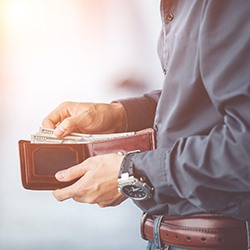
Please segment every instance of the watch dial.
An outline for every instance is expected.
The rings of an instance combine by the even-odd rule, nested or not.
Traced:
[[[147,196],[147,194],[145,190],[141,187],[139,187],[135,185],[127,185],[123,187],[122,190],[126,196],[136,199],[142,199]]]

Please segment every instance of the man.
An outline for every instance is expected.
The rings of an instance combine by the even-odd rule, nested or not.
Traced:
[[[60,201],[71,198],[79,202],[96,203],[102,207],[119,205],[127,196],[133,198],[133,193],[121,194],[117,188],[119,174],[119,184],[122,174],[130,168],[135,179],[144,178],[146,197],[140,200],[135,199],[135,203],[145,212],[152,216],[143,218],[149,221],[141,226],[148,226],[151,218],[153,222],[153,239],[145,235],[149,242],[148,249],[167,249],[169,244],[171,249],[247,249],[247,224],[250,220],[250,85],[250,17],[250,1],[245,0],[173,1],[161,0],[161,12],[163,24],[159,44],[159,54],[165,78],[161,91],[155,91],[140,97],[117,101],[109,104],[95,103],[63,103],[44,119],[43,126],[55,128],[55,136],[62,137],[74,131],[85,133],[109,133],[125,131],[135,131],[152,126],[156,133],[157,149],[151,151],[129,154],[125,156],[116,154],[101,155],[90,158],[78,165],[55,174],[58,181],[67,181],[81,177],[76,183],[68,187],[54,191],[54,196]],[[175,235],[169,242],[162,226],[168,218],[157,215],[179,216],[190,219],[195,214],[207,216],[201,219],[205,234],[195,246],[189,243],[193,239],[187,234],[180,244],[178,230],[174,231]],[[232,220],[232,230],[236,235],[231,246],[229,234],[222,236],[215,234],[211,240],[209,234],[217,221],[222,221],[218,231],[225,232]],[[194,226],[194,231],[198,233],[200,225]],[[245,222],[238,227],[238,221]],[[206,232],[206,223],[210,224]],[[210,244],[210,240],[216,241]]]

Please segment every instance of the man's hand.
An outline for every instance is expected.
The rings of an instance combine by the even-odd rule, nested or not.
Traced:
[[[88,158],[82,163],[65,170],[60,171],[56,174],[56,178],[60,181],[69,181],[80,178],[80,179],[73,184],[69,186],[62,189],[55,190],[53,194],[58,201],[62,201],[71,198],[78,202],[88,203],[93,204],[97,203],[100,207],[113,206],[118,205],[127,198],[121,195],[118,191],[118,176],[120,168],[121,163],[124,156],[116,154],[107,154],[105,155],[100,155]]]
[[[120,103],[113,103],[109,104],[99,103],[85,103],[69,102],[65,102],[61,104],[45,118],[41,124],[45,127],[55,129],[54,134],[58,137],[62,137],[67,135],[73,132],[77,132],[90,134],[107,133],[124,132],[126,127],[126,118],[125,111],[123,107]]]

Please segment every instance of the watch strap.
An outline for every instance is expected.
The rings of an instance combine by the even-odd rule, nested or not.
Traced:
[[[128,173],[130,177],[131,176],[133,175],[133,163],[132,159],[135,153],[128,153],[123,159],[123,161],[122,161],[119,173],[118,178],[122,178],[121,177],[123,173]]]

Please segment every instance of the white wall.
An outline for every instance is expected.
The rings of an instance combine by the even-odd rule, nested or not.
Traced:
[[[61,102],[68,100],[75,101],[84,101],[109,102],[114,99],[139,94],[140,90],[146,91],[161,87],[162,75],[156,52],[157,40],[160,28],[159,1],[146,0],[0,0],[0,134],[0,249],[9,250],[53,250],[74,250],[119,249],[123,250],[134,249],[144,249],[146,243],[140,239],[139,228],[139,223],[141,212],[132,202],[128,201],[118,207],[101,209],[97,206],[77,203],[70,200],[59,204],[50,192],[38,191],[28,191],[22,188],[20,180],[18,148],[17,143],[19,139],[29,139],[30,133],[36,132],[43,118]],[[140,89],[132,90],[121,86],[120,81],[132,78],[145,83]]]

